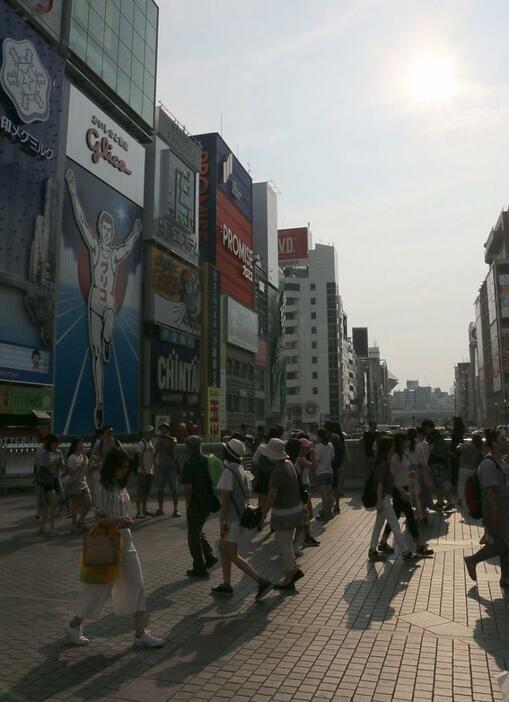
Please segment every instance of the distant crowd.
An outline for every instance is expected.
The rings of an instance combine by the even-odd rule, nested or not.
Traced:
[[[320,546],[312,527],[315,519],[325,525],[340,512],[340,500],[344,493],[345,437],[338,423],[329,422],[312,433],[275,426],[264,432],[260,427],[253,436],[246,426],[223,437],[221,457],[202,454],[202,440],[196,433],[185,438],[185,460],[176,459],[177,440],[166,421],[157,427],[145,426],[132,458],[126,453],[109,425],[101,429],[88,454],[82,439],[73,439],[65,457],[60,449],[58,437],[48,433],[36,455],[34,473],[40,534],[56,537],[55,518],[65,512],[71,520],[71,530],[84,532],[81,572],[82,592],[73,617],[65,629],[69,640],[77,646],[89,643],[82,630],[83,620],[97,618],[111,596],[115,613],[134,615],[136,646],[162,646],[165,642],[145,630],[145,599],[141,567],[130,529],[133,521],[164,515],[167,490],[171,499],[171,516],[179,518],[180,483],[185,504],[189,552],[193,563],[185,575],[197,579],[210,578],[210,570],[221,560],[222,581],[210,590],[214,597],[231,597],[234,593],[231,581],[232,563],[250,577],[256,585],[255,600],[260,601],[272,590],[293,593],[304,573],[297,563],[305,548]],[[470,576],[475,580],[477,563],[497,555],[501,557],[501,586],[509,587],[509,466],[503,458],[509,449],[505,436],[497,431],[486,431],[486,445],[479,434],[464,441],[464,428],[458,418],[450,445],[429,419],[418,428],[390,435],[378,431],[373,422],[360,440],[368,470],[362,498],[366,508],[377,510],[367,558],[371,561],[381,561],[396,550],[389,542],[391,533],[404,562],[434,557],[422,534],[431,510],[448,516],[458,503],[466,516],[482,517],[486,528],[482,550],[464,560]],[[282,577],[275,584],[262,575],[238,552],[244,532],[266,529],[267,523],[280,554]],[[218,513],[219,551],[216,555],[204,530],[210,514]],[[136,510],[133,516],[127,485],[133,472]],[[148,509],[154,481],[157,495],[157,509]],[[316,512],[311,499],[314,487],[320,493],[320,505]],[[406,534],[400,529],[400,515],[405,516]],[[85,523],[92,507],[96,521]],[[257,496],[256,507],[249,498],[252,494]]]

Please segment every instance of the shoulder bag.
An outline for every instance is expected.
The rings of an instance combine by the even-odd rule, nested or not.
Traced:
[[[236,503],[232,492],[232,496],[231,498],[238,516],[240,525],[248,529],[254,529],[259,525],[261,517],[261,511],[258,507],[254,507],[249,504],[249,498],[246,494],[238,475],[232,469],[225,465],[226,468],[232,473],[244,496],[248,503],[242,515]]]

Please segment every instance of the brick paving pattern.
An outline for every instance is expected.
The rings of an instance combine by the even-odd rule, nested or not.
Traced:
[[[0,498],[0,701],[74,701],[145,702],[229,700],[265,702],[324,701],[387,702],[393,700],[481,702],[501,699],[495,677],[509,662],[509,601],[499,588],[499,568],[491,563],[479,567],[479,586],[472,586],[464,569],[463,556],[476,549],[481,532],[476,523],[467,524],[457,512],[448,520],[433,514],[426,535],[437,556],[411,568],[394,559],[381,564],[368,564],[366,557],[373,515],[360,508],[358,496],[342,501],[342,512],[320,536],[322,547],[306,550],[301,562],[306,577],[299,581],[296,595],[272,593],[262,603],[254,604],[255,585],[234,569],[234,598],[218,601],[209,596],[210,587],[221,582],[219,567],[212,569],[210,581],[190,581],[184,574],[189,565],[184,518],[153,518],[136,525],[134,534],[145,576],[151,631],[169,641],[163,650],[133,649],[131,619],[114,617],[109,609],[84,631],[93,640],[87,648],[71,648],[64,642],[63,629],[78,594],[80,537],[69,533],[69,520],[58,520],[59,538],[52,540],[36,535],[37,523],[33,518],[33,499],[25,495]],[[247,541],[241,550],[265,576],[276,580],[281,573],[272,538],[265,532]],[[217,539],[217,522],[212,519],[205,527],[211,540]]]

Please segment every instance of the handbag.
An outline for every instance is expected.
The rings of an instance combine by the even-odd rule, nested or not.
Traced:
[[[248,529],[254,529],[259,525],[261,518],[261,512],[260,508],[251,506],[249,503],[241,514],[233,496],[233,490],[232,493],[232,502],[239,518],[240,525]],[[246,500],[249,500],[249,496],[245,494],[244,489],[238,476],[232,469],[227,466],[224,466],[233,474]]]
[[[122,537],[117,527],[103,527],[95,524],[83,537],[83,546],[82,550],[84,566],[116,566],[120,565],[121,555]]]

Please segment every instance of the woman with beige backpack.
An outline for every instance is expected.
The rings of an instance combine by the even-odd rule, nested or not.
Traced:
[[[66,625],[66,634],[71,643],[78,646],[86,646],[90,641],[83,635],[82,624],[84,619],[97,619],[108,599],[112,597],[113,610],[116,615],[133,614],[135,627],[134,645],[142,647],[162,647],[165,641],[152,635],[145,628],[145,612],[146,606],[142,571],[131,533],[130,498],[126,487],[129,475],[129,457],[122,449],[112,448],[105,457],[99,481],[94,492],[94,505],[96,512],[96,525],[84,538],[84,550],[82,556],[82,590],[73,619]],[[109,550],[113,551],[112,563],[104,562],[104,556]]]

